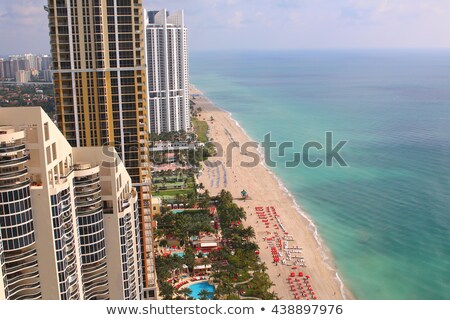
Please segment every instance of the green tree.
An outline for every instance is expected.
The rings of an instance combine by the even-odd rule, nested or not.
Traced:
[[[184,254],[183,261],[184,259],[184,264],[186,264],[191,272],[192,272],[195,264],[195,255],[192,248],[190,247],[186,247]]]
[[[210,298],[211,293],[208,291],[204,289],[203,289],[199,292],[198,296],[200,301],[201,300],[209,300]]]
[[[165,239],[163,239],[159,241],[159,246],[162,247],[167,247],[168,245],[168,241]]]
[[[183,288],[179,290],[178,290],[177,294],[181,296],[186,299],[192,294],[192,290],[190,288],[186,287]]]
[[[210,197],[209,192],[207,189],[202,196],[202,198],[199,204],[200,207],[204,209],[207,209],[209,206],[211,198],[210,200]]]
[[[166,282],[162,282],[159,286],[159,292],[160,296],[162,296],[164,300],[172,300],[175,292],[174,287],[170,284]]]
[[[205,272],[206,274],[206,267],[210,262],[210,260],[208,258],[204,257],[203,256],[201,262],[205,269],[204,268]]]

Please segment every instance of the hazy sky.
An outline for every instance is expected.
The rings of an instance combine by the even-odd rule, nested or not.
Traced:
[[[184,9],[189,30],[190,50],[214,49],[253,49],[350,48],[423,48],[438,47],[450,48],[450,0],[144,0],[145,9],[152,10],[166,8],[172,11]],[[49,53],[48,21],[43,6],[46,0],[0,0],[0,54],[26,53]]]

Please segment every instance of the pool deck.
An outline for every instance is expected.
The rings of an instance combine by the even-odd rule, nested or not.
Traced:
[[[181,281],[180,281],[173,285],[176,289],[180,289],[190,285],[194,283],[205,281],[207,282],[209,277],[207,276],[193,276],[195,277],[191,277],[188,279],[184,279]]]

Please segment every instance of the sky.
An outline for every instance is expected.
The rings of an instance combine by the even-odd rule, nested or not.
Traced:
[[[450,48],[450,0],[143,0],[146,10],[158,10],[166,7],[169,11],[185,10],[186,25],[189,29],[189,50],[250,50],[317,49],[382,48]],[[43,6],[47,0],[0,0],[0,55],[27,53],[49,53],[48,21]]]

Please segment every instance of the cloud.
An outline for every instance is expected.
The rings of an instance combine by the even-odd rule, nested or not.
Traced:
[[[44,10],[43,5],[45,1],[39,0],[15,0],[13,1],[3,1],[0,11],[0,32],[1,54],[33,52],[40,53],[49,53],[49,42],[47,14]]]
[[[230,6],[235,5],[240,1],[238,0],[226,0],[226,4]]]
[[[188,0],[143,0],[143,6],[149,10],[167,9],[172,12],[184,8],[189,34],[190,47],[197,49],[212,48],[219,49],[228,48],[232,49],[267,48],[268,44],[267,39],[271,39],[270,44],[272,49],[315,47],[388,47],[392,46],[401,47],[409,46],[422,47],[450,47],[450,1],[446,0]],[[47,0],[0,0],[0,32],[1,54],[34,51],[49,52],[49,43],[47,13],[42,9]]]
[[[232,16],[228,21],[228,25],[234,28],[239,28],[243,26],[244,18],[244,13],[241,11],[235,11]]]

